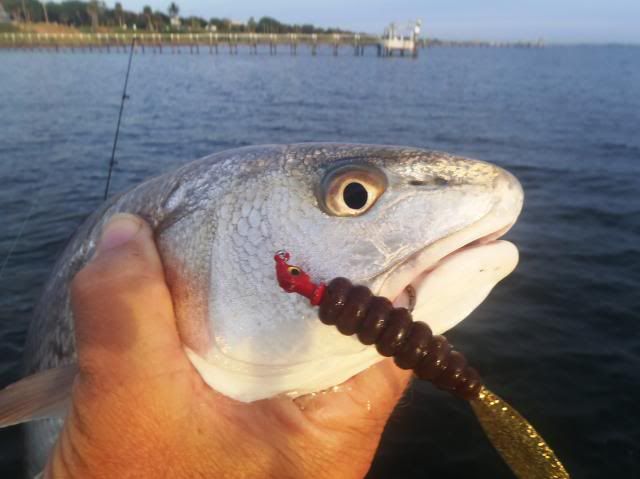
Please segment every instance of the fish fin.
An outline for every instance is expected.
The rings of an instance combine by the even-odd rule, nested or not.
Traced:
[[[77,363],[42,371],[22,379],[0,390],[0,428],[6,427],[43,418],[59,416],[65,413],[70,400],[73,381],[77,373]]]
[[[487,389],[483,387],[478,398],[470,402],[473,410],[492,444],[519,479],[537,479],[541,478],[558,479],[569,479],[569,475],[565,468],[552,450],[528,421],[502,399]]]

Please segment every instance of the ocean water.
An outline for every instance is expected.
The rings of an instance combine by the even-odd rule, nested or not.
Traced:
[[[582,47],[532,49],[434,48],[421,51],[418,60],[378,58],[369,50],[364,57],[354,57],[349,49],[334,58],[327,49],[315,57],[300,49],[297,55],[240,55],[139,54],[134,57],[112,191],[122,191],[145,179],[212,152],[251,144],[326,141],[398,144],[437,149],[494,162],[512,171],[522,182],[526,196],[522,217],[507,237],[520,248],[521,260],[517,270],[494,290],[490,298],[447,336],[481,371],[488,385],[526,415],[553,447],[575,478],[640,477],[640,182],[640,47]],[[125,54],[18,52],[0,52],[0,388],[19,377],[22,347],[32,308],[55,259],[76,227],[101,202],[127,60]],[[415,385],[400,403],[389,424],[368,477],[446,478],[475,477],[510,478],[510,472],[492,449],[466,405],[425,385]],[[0,431],[0,477],[18,477],[22,452],[20,427]]]

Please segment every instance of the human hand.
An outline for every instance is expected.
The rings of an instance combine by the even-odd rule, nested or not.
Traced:
[[[364,476],[369,468],[386,422],[407,384],[411,373],[398,369],[391,360],[385,360],[351,379],[336,391],[295,399],[280,397],[243,404],[215,392],[205,384],[186,356],[179,337],[171,298],[151,229],[138,217],[118,214],[106,228],[94,258],[74,279],[71,293],[75,324],[79,372],[74,384],[70,411],[46,469],[45,477],[112,478],[138,478],[335,477],[344,478]]]

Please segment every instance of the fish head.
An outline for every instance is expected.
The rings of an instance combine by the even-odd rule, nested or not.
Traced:
[[[411,305],[414,319],[426,322],[438,334],[460,322],[483,300],[495,284],[516,268],[518,252],[511,243],[496,240],[513,225],[522,207],[523,192],[514,176],[493,164],[418,149],[360,145],[306,144],[270,149],[243,161],[217,163],[217,168],[228,168],[209,214],[216,226],[209,250],[210,266],[207,316],[208,342],[197,351],[189,350],[191,360],[211,387],[238,400],[251,401],[286,393],[294,396],[334,386],[382,359],[374,349],[321,323],[307,299],[283,292],[276,279],[273,256],[278,249],[290,252],[294,262],[317,282],[342,276],[392,300],[396,306]]]

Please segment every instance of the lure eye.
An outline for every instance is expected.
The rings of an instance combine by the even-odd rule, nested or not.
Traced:
[[[374,167],[366,165],[352,165],[338,168],[327,173],[321,184],[319,199],[324,210],[329,214],[336,216],[360,216],[370,209],[384,192],[387,186],[387,179],[383,172]]]
[[[289,274],[293,276],[297,276],[301,274],[301,270],[297,267],[293,266],[289,266],[288,269]]]

